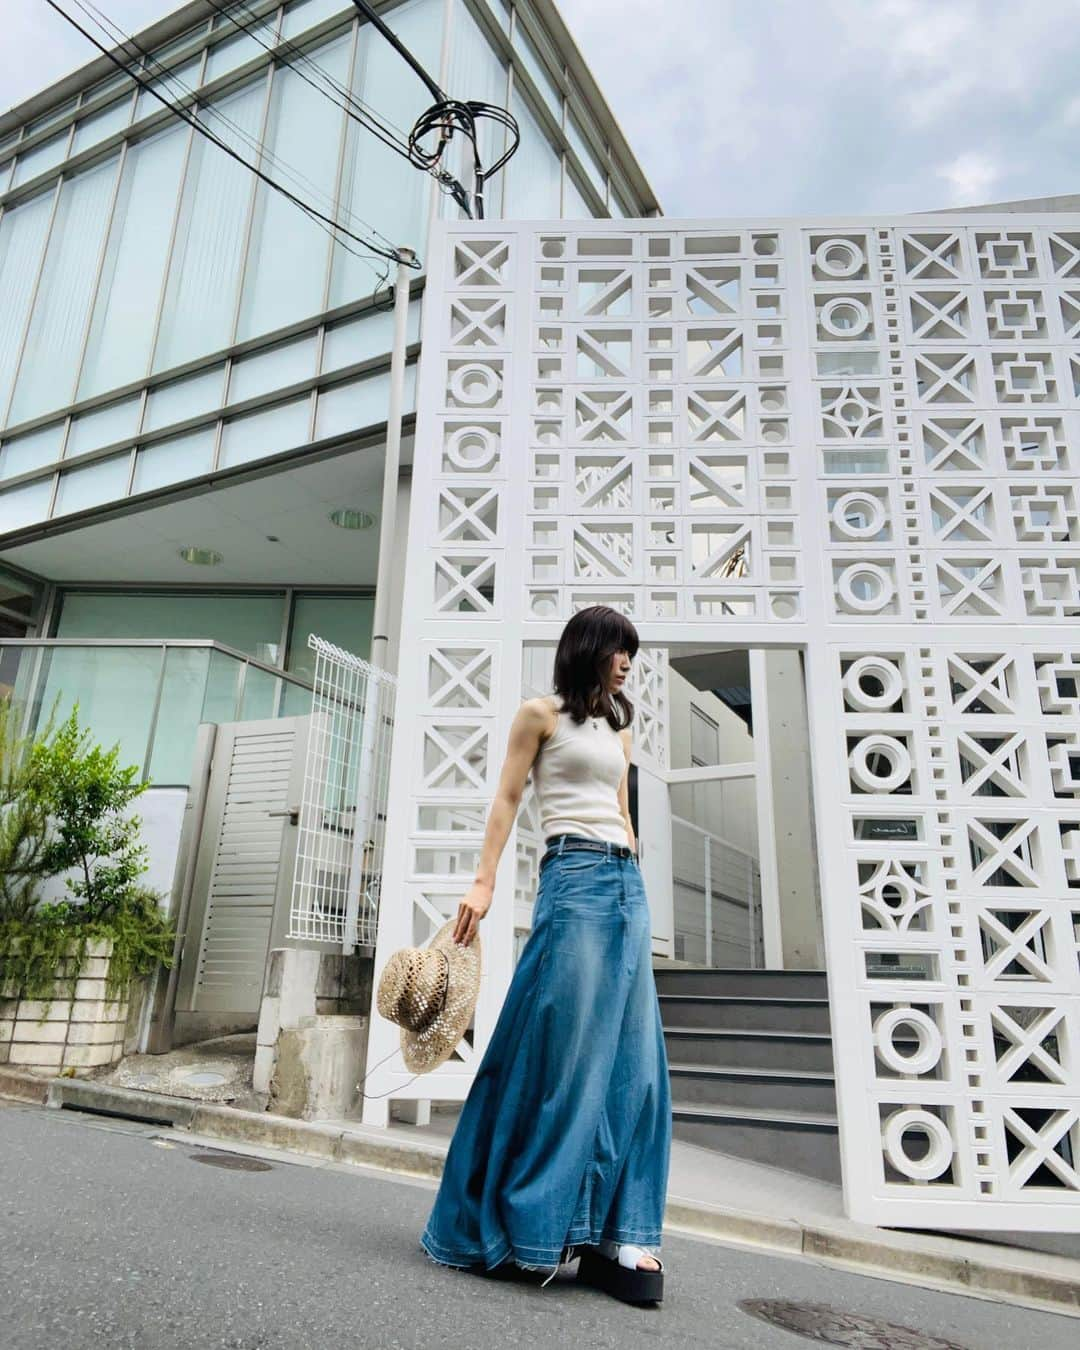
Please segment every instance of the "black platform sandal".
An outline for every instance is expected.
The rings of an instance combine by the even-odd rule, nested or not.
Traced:
[[[633,1244],[615,1244],[604,1240],[599,1247],[583,1247],[578,1269],[578,1279],[596,1287],[627,1303],[659,1303],[663,1296],[663,1263],[659,1257]],[[651,1256],[658,1264],[658,1269],[638,1268],[637,1262],[644,1256]]]

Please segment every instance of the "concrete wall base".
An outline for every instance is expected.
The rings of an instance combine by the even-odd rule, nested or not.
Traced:
[[[366,1059],[373,976],[373,956],[293,948],[271,950],[265,990],[261,1005],[253,1079],[253,1090],[269,1094],[268,1111],[304,1120],[338,1119],[357,1113],[363,1098],[359,1086]]]

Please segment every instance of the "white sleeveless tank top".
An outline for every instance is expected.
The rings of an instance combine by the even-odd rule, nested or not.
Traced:
[[[532,779],[538,801],[541,835],[545,840],[556,834],[570,833],[626,845],[630,842],[618,800],[618,788],[627,767],[621,735],[602,717],[588,718],[578,727],[568,712],[558,712],[558,724],[549,738],[543,742],[531,769]],[[554,711],[562,700],[556,695],[546,697]]]

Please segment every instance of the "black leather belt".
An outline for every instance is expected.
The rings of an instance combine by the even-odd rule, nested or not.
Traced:
[[[550,858],[558,855],[560,851],[559,842],[563,840],[561,852],[580,851],[596,851],[608,853],[613,857],[637,859],[635,851],[628,846],[605,841],[588,839],[580,836],[564,835],[552,836],[547,842],[547,849],[541,860],[541,866]]]

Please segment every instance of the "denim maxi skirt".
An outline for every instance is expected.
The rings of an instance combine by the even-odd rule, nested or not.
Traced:
[[[672,1121],[668,1066],[651,960],[650,915],[638,861],[608,852],[565,849],[542,860],[531,931],[521,953],[498,1018],[462,1109],[450,1145],[437,1195],[419,1243],[431,1258],[446,1265],[493,1267],[509,1257],[525,1267],[556,1267],[567,1244],[596,1244],[603,1239],[658,1247],[667,1189]]]

